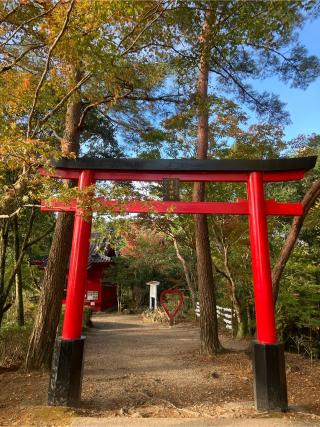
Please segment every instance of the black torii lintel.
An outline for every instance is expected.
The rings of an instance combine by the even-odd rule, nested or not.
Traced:
[[[81,158],[74,160],[64,158],[60,160],[51,162],[53,166],[58,169],[81,169],[100,170],[145,171],[160,171],[209,172],[217,171],[242,172],[249,172],[253,171],[262,172],[275,172],[299,170],[308,171],[314,167],[317,159],[316,155],[311,157],[293,158],[286,158],[259,160],[235,159],[225,159],[221,160],[217,159],[209,160],[183,159],[158,159],[154,160],[136,159],[103,159]]]

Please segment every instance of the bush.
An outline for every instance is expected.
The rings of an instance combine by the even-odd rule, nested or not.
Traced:
[[[89,307],[84,306],[83,308],[82,327],[85,328],[93,326],[91,320],[93,312]],[[65,305],[63,305],[62,308],[61,313],[58,330],[59,331],[59,335],[61,335],[62,331],[63,324],[64,318],[65,309]]]
[[[92,322],[91,320],[93,312],[89,307],[84,307],[83,310],[83,317],[82,324],[83,328],[90,327],[92,327]]]
[[[304,355],[312,360],[316,358],[320,358],[320,323],[319,314],[320,304],[319,285],[311,282],[303,281],[303,276],[296,275],[294,279],[289,280],[285,280],[280,292],[277,305],[277,326],[281,337],[284,342],[287,351],[293,351]]]
[[[21,366],[25,359],[28,347],[29,338],[32,330],[32,325],[28,325],[22,327],[10,325],[2,327],[0,331],[0,366],[6,368],[17,368]]]
[[[170,323],[167,315],[161,306],[156,309],[154,310],[147,309],[142,312],[142,315],[143,321],[149,321],[149,322],[166,324]]]
[[[31,322],[25,326],[21,327],[14,324],[9,320],[0,328],[0,367],[5,368],[19,368],[25,360],[27,352],[29,341],[33,326]],[[84,306],[83,313],[83,327],[91,326],[92,309]],[[61,315],[59,326],[59,334],[61,333],[63,321],[64,310],[63,308]]]

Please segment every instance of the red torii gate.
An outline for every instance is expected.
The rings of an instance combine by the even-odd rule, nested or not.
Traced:
[[[165,179],[176,179],[186,182],[242,182],[247,184],[247,200],[229,202],[131,201],[124,203],[100,198],[100,203],[117,211],[132,213],[141,213],[146,212],[176,214],[232,214],[249,216],[249,224],[256,318],[256,331],[257,339],[253,344],[253,360],[255,403],[258,410],[287,410],[287,392],[283,344],[277,343],[272,292],[272,284],[268,240],[267,215],[302,215],[303,207],[301,203],[279,203],[273,200],[264,200],[264,183],[303,179],[306,171],[314,168],[316,157],[262,160],[153,160],[127,159],[79,159],[75,160],[63,159],[54,163],[55,171],[51,176],[55,178],[77,180],[79,190],[84,190],[98,180],[129,181],[161,181]],[[50,204],[42,200],[41,209],[45,211],[62,211],[75,212],[75,216],[67,291],[66,305],[62,336],[57,338],[53,359],[48,398],[49,405],[76,405],[80,400],[81,392],[84,340],[82,336],[82,316],[91,228],[91,215],[83,217],[81,207],[76,200],[66,205],[58,200]],[[49,174],[44,169],[41,174]]]

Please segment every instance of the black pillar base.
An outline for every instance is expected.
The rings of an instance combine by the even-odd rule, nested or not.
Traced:
[[[81,396],[83,360],[85,336],[80,338],[81,339],[67,340],[60,337],[56,339],[50,378],[48,396],[48,404],[51,406],[78,406]]]
[[[282,343],[272,344],[262,344],[255,341],[253,343],[253,362],[254,384],[255,405],[257,410],[262,411],[279,411],[286,412],[288,408],[287,391],[286,376],[284,354],[284,347]]]

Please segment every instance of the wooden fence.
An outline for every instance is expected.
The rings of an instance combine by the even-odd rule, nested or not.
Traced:
[[[226,329],[233,330],[233,320],[232,309],[230,308],[222,307],[217,305],[216,307],[217,313],[218,318],[222,319],[226,328]],[[197,318],[200,318],[200,303],[198,302],[197,301],[195,310],[195,314]]]

